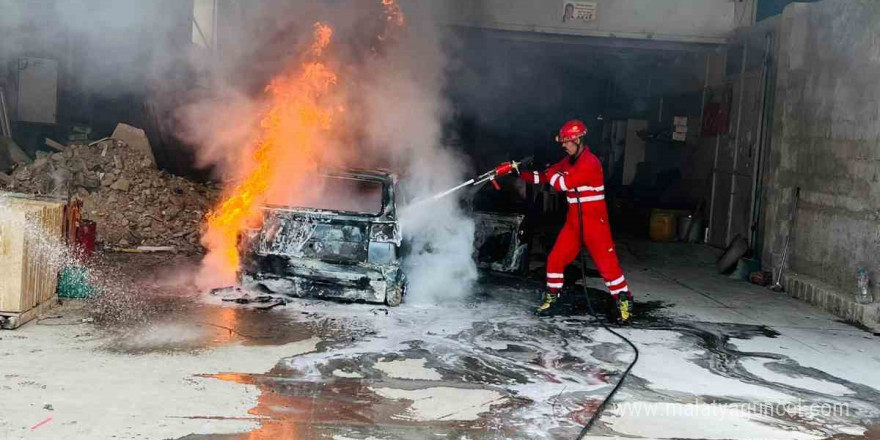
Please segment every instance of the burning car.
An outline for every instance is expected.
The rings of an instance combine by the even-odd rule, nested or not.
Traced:
[[[255,284],[272,292],[304,296],[313,296],[347,300],[385,303],[391,306],[399,305],[406,291],[406,278],[400,266],[401,232],[396,216],[395,191],[396,178],[392,173],[377,171],[347,171],[323,176],[320,185],[335,195],[308,202],[309,207],[267,206],[262,207],[262,224],[260,228],[248,229],[242,237],[240,248],[242,256],[242,284]]]
[[[241,281],[243,285],[256,286],[273,293],[399,305],[406,293],[407,281],[400,263],[406,248],[398,222],[395,196],[397,180],[394,174],[383,171],[350,170],[324,175],[316,185],[323,195],[303,203],[309,207],[263,205],[261,227],[246,230],[239,245],[242,264]],[[502,272],[519,272],[525,259],[526,248],[522,240],[522,216],[484,213],[474,213],[476,232],[474,257],[479,267]]]

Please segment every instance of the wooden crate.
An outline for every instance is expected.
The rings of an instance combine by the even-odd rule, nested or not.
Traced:
[[[62,233],[64,224],[64,202],[50,199],[40,199],[20,195],[0,194],[0,316],[15,319],[4,319],[0,323],[3,327],[9,327],[13,321],[19,326],[57,301],[56,291],[59,259],[57,254],[63,251]]]
[[[38,317],[59,303],[57,296],[53,296],[50,300],[41,303],[35,307],[27,311],[19,313],[12,313],[0,312],[0,329],[6,329],[10,330],[15,329]]]

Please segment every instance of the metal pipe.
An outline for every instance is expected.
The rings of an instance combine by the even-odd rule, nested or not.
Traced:
[[[10,124],[9,113],[6,101],[5,92],[3,87],[0,87],[0,135],[8,137],[12,137],[11,125]]]
[[[720,134],[716,133],[716,138],[713,164],[710,206],[708,225],[708,233],[706,240],[707,244],[711,239],[713,221],[715,210],[715,197],[717,182],[717,177],[718,161],[720,145]]]
[[[208,41],[198,22],[198,19],[195,17],[193,17],[192,22],[195,26],[198,33],[201,37],[204,44],[210,49],[211,49],[211,42]]]
[[[664,100],[663,96],[661,96],[659,102],[658,118],[658,122],[662,122],[663,112],[663,108]]]
[[[752,8],[750,25],[754,25],[756,23],[757,19],[757,13],[758,9],[757,4],[758,4],[758,0],[752,0]]]
[[[214,54],[216,56],[219,49],[218,46],[218,29],[219,15],[218,11],[219,7],[219,0],[213,0],[212,5],[212,26],[211,33],[212,39],[211,43]]]
[[[768,102],[767,94],[769,90],[770,66],[772,33],[766,33],[765,38],[764,59],[762,69],[761,88],[761,106],[759,112],[758,126],[756,140],[757,146],[754,159],[752,192],[751,196],[749,220],[750,224],[749,244],[753,251],[757,237],[757,221],[756,217],[758,190],[762,173],[761,167],[764,165],[762,159],[766,141],[765,131],[767,126],[765,113]]]
[[[728,218],[725,245],[730,244],[731,236],[732,222],[735,203],[736,187],[737,189],[736,181],[739,158],[739,145],[741,137],[740,132],[742,120],[743,106],[745,86],[746,80],[745,76],[748,51],[748,41],[743,39],[743,49],[741,70],[739,78],[740,84],[740,93],[737,112],[737,123],[733,145],[734,149],[734,157],[731,175],[731,185],[730,198],[728,206]]]
[[[708,243],[713,232],[713,222],[715,211],[715,204],[717,181],[718,161],[720,146],[720,133],[716,133],[716,138],[713,163],[712,174],[711,196],[710,201],[710,210],[708,220],[708,233],[705,241]],[[726,63],[727,54],[725,52],[724,61]]]
[[[706,57],[704,79],[704,85],[702,93],[701,103],[700,126],[700,136],[702,136],[702,128],[705,115],[705,111],[706,99],[708,93],[709,85],[709,78],[710,56],[708,53]]]

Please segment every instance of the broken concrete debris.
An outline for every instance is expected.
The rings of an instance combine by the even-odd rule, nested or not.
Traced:
[[[150,160],[151,164],[155,165],[155,159],[148,138],[143,130],[123,123],[119,123],[112,134],[111,138],[119,140],[125,143],[135,150],[141,153]]]
[[[62,152],[66,150],[66,147],[58,142],[53,140],[49,138],[45,138],[45,145],[57,151],[61,151]]]
[[[186,253],[202,252],[199,240],[203,220],[219,193],[213,186],[197,183],[156,169],[152,157],[118,139],[108,138],[87,145],[80,143],[63,146],[64,150],[52,153],[38,152],[32,164],[19,163],[11,174],[0,175],[0,190],[67,197],[68,193],[83,200],[83,218],[97,222],[97,240],[109,249],[124,248],[173,250]]]

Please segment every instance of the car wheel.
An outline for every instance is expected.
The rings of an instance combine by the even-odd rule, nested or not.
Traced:
[[[406,282],[401,286],[395,286],[391,287],[386,290],[386,296],[385,303],[390,307],[395,307],[400,305],[402,301],[407,287]]]
[[[519,266],[517,269],[517,274],[523,277],[526,278],[530,275],[530,261],[529,257],[530,247],[526,245],[521,258]]]

